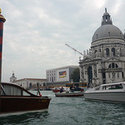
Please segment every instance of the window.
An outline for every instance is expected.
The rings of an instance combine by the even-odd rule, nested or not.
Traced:
[[[124,73],[122,71],[122,78],[124,78]]]
[[[109,48],[106,48],[106,56],[109,56]]]
[[[115,48],[113,48],[111,49],[113,56],[115,56]]]
[[[118,65],[114,63],[111,63],[109,66],[109,68],[118,68]]]
[[[112,64],[112,68],[115,68],[115,64],[113,62]]]
[[[110,36],[110,32],[108,32],[109,37]]]
[[[122,84],[117,84],[119,85],[113,85],[109,86],[108,90],[109,88],[109,90],[114,89],[123,89],[123,88]]]
[[[110,63],[109,68],[111,68],[111,64]]]
[[[115,64],[115,68],[118,68],[118,66],[119,65]]]

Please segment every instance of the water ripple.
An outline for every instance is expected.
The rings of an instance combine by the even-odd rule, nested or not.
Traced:
[[[53,96],[54,94],[51,92],[43,92],[43,95],[48,95],[51,97],[51,101],[48,112],[36,113],[29,113],[21,115],[4,117],[0,117],[0,125],[57,125],[55,124],[64,125],[124,125],[125,123],[125,105],[123,104],[107,103],[103,102],[85,101],[83,97],[77,98],[61,98]]]

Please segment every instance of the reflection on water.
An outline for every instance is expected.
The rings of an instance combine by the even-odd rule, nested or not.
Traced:
[[[57,125],[55,124],[64,125],[124,125],[125,123],[125,104],[110,103],[98,101],[99,102],[93,101],[85,101],[83,97],[73,97],[69,98],[63,97],[64,98],[59,97],[55,97],[53,93],[48,91],[44,91],[46,92],[42,92],[42,95],[47,95],[51,97],[52,98],[50,104],[48,111],[44,112],[29,113],[21,115],[10,116],[6,117],[0,117],[0,125]]]

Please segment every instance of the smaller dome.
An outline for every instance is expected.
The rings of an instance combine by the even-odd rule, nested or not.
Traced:
[[[102,39],[110,38],[123,39],[124,39],[124,35],[123,34],[120,30],[120,29],[113,25],[109,24],[105,25],[103,25],[98,28],[95,32],[92,38],[92,42]]]

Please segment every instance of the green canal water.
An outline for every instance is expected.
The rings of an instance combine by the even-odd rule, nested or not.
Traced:
[[[0,125],[125,125],[125,104],[109,103],[103,102],[85,101],[83,97],[74,97],[70,98],[62,97],[64,98],[59,97],[55,97],[53,92],[49,91],[42,91],[42,94],[51,97],[51,102],[48,111],[43,112],[29,113],[24,114],[20,115],[16,115],[3,117],[0,117]]]

